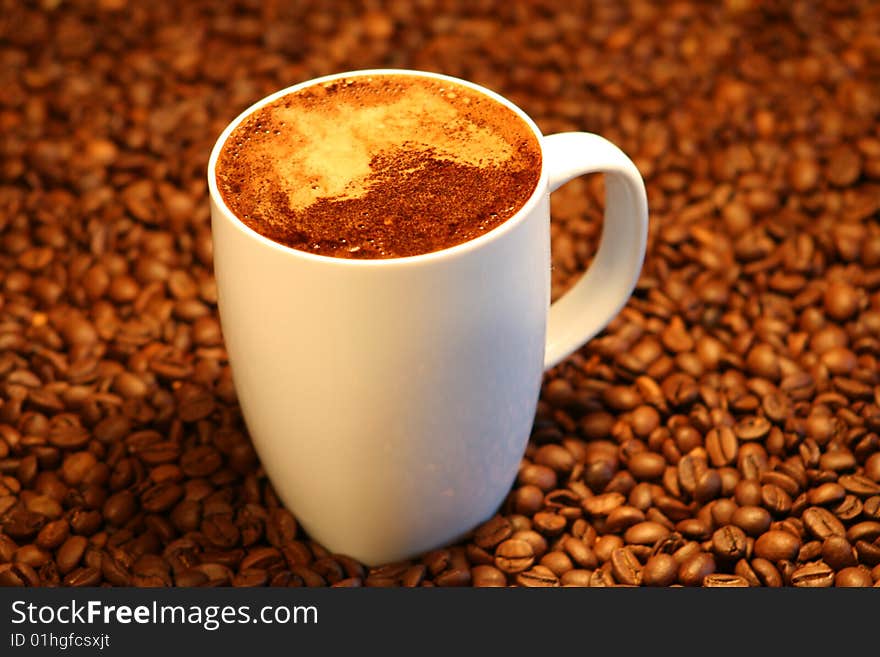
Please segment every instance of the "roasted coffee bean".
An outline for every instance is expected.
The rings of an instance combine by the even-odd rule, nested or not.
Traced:
[[[835,581],[835,572],[826,564],[820,561],[814,563],[808,564],[795,569],[791,576],[791,584],[796,587],[815,588],[825,588],[833,586]]]
[[[752,559],[750,566],[763,586],[772,587],[781,587],[783,584],[782,576],[777,568],[769,560],[759,557]]]
[[[760,506],[762,503],[761,486],[759,482],[749,479],[745,479],[740,481],[736,484],[734,494],[737,503],[742,506]]]
[[[140,502],[142,507],[145,511],[156,513],[166,511],[173,507],[182,496],[183,492],[182,487],[177,484],[170,482],[165,482],[153,486],[145,491],[141,496]]]
[[[805,467],[814,468],[818,466],[820,461],[821,453],[820,447],[814,440],[807,438],[801,442],[798,448],[798,452]]]
[[[368,586],[393,586],[398,584],[400,579],[409,567],[409,563],[404,562],[387,564],[369,570],[365,583]]]
[[[109,582],[117,586],[130,586],[132,579],[131,573],[129,569],[131,564],[130,557],[122,551],[114,549],[108,552],[103,552],[101,560],[101,572],[104,579]]]
[[[836,516],[826,509],[821,507],[810,507],[803,512],[802,517],[803,523],[806,529],[814,536],[818,539],[824,540],[831,536],[844,536],[846,532],[844,525]]]
[[[650,586],[668,586],[676,581],[678,577],[679,564],[672,555],[660,553],[650,557],[647,561],[642,571],[642,580],[645,585]]]
[[[848,494],[838,505],[832,505],[831,510],[838,519],[844,522],[847,522],[859,517],[863,509],[862,503],[857,496]]]
[[[706,448],[711,464],[716,467],[720,467],[734,463],[736,459],[738,451],[738,441],[736,435],[730,427],[724,426],[711,429],[706,435]]]
[[[606,486],[605,490],[610,493],[615,492],[627,496],[632,489],[636,485],[636,481],[628,471],[622,470],[617,472],[616,472]]]
[[[413,588],[420,585],[425,579],[426,569],[423,564],[417,564],[406,569],[400,579],[400,585],[409,588]],[[346,581],[342,579],[335,582],[337,583]],[[470,578],[466,580],[470,583]],[[353,578],[360,580],[359,576],[358,578]]]
[[[292,542],[296,537],[298,527],[295,518],[288,510],[281,508],[276,508],[269,511],[265,531],[268,542],[275,547],[280,548]]]
[[[135,576],[156,576],[163,577],[168,575],[170,568],[169,563],[163,558],[154,554],[145,554],[135,560],[132,566],[132,571]]]
[[[301,580],[303,585],[307,587],[321,587],[326,585],[326,580],[317,573],[306,566],[300,565],[290,567],[290,572]],[[381,585],[375,580],[370,583],[370,576],[363,583],[368,586],[374,585]],[[391,585],[397,585],[398,580],[394,579]],[[217,577],[211,577],[216,581]],[[220,574],[222,577],[222,571]]]
[[[11,562],[15,553],[19,546],[10,538],[4,534],[0,534],[0,561],[5,562]],[[47,548],[47,546],[39,546],[42,547]]]
[[[880,545],[862,540],[860,540],[855,543],[856,552],[860,562],[869,566],[874,566],[880,563]]]
[[[546,553],[548,549],[548,541],[539,533],[532,530],[521,530],[514,532],[510,539],[513,539],[527,542],[532,548],[534,557],[538,559]],[[496,554],[497,556],[497,547]]]
[[[660,554],[674,554],[679,550],[687,545],[688,543],[681,534],[674,532],[666,537],[657,541],[652,548],[651,555]]]
[[[60,519],[47,523],[40,531],[35,540],[35,544],[41,548],[46,549],[54,549],[58,547],[68,538],[70,531],[69,522],[65,519]],[[0,558],[2,558],[2,552],[0,552]]]
[[[734,570],[736,575],[741,576],[749,587],[757,587],[762,586],[762,583],[758,576],[758,575],[749,562],[745,559],[741,559],[737,563]]]
[[[70,536],[61,546],[56,553],[56,557],[58,568],[62,575],[66,574],[76,567],[82,558],[89,541],[83,536]]]
[[[56,563],[50,559],[36,571],[40,581],[40,585],[46,587],[56,587],[61,585],[61,578],[58,572]]]
[[[624,505],[616,508],[606,517],[603,524],[605,531],[617,533],[624,531],[629,527],[645,520],[645,515],[640,509],[628,505]]]
[[[134,495],[129,491],[125,490],[114,494],[107,498],[103,506],[103,517],[111,524],[117,526],[121,526],[128,522],[137,510],[137,502]]]
[[[787,515],[791,510],[792,504],[792,500],[789,494],[785,492],[782,488],[774,484],[766,484],[761,487],[762,505],[774,515],[778,517]]]
[[[682,563],[679,567],[677,575],[679,582],[685,586],[701,586],[705,577],[714,573],[716,568],[715,558],[710,554],[705,552],[699,552]]]
[[[834,587],[871,587],[873,584],[873,579],[869,570],[864,567],[846,567],[837,572],[834,578]]]
[[[709,469],[699,473],[693,495],[696,501],[703,504],[718,497],[721,493],[722,489],[722,482],[721,477],[717,470]]]
[[[471,573],[469,569],[465,568],[459,568],[453,567],[436,576],[433,581],[437,586],[450,587],[458,587],[471,585]]]
[[[512,514],[507,516],[515,533],[519,531],[527,531],[531,529],[532,524],[531,519],[520,514]],[[577,521],[573,524],[577,526]]]
[[[698,511],[697,516],[703,519],[714,527],[722,526],[730,523],[733,513],[739,507],[734,500],[727,498],[722,498],[706,505]]]
[[[857,565],[857,556],[855,550],[852,545],[845,537],[834,535],[825,539],[822,545],[821,555],[823,560],[833,569],[838,570],[848,567]]]
[[[680,565],[702,551],[702,544],[696,541],[687,541],[680,547],[673,552],[672,555]]]
[[[614,509],[624,504],[626,500],[625,496],[616,492],[606,493],[607,494],[598,495],[588,498],[583,501],[583,507],[586,512],[595,516],[606,516],[611,513]]]
[[[563,574],[560,579],[561,586],[566,587],[589,587],[592,573],[588,570],[574,569]]]
[[[771,524],[771,530],[780,530],[785,531],[801,539],[806,535],[805,527],[801,519],[794,517],[789,517]]]
[[[779,466],[780,470],[775,470],[762,473],[760,480],[762,484],[771,484],[776,486],[793,498],[800,494],[800,485],[795,478],[781,471],[784,466]]]
[[[745,532],[735,525],[727,525],[716,530],[712,536],[712,548],[715,555],[719,561],[727,561],[734,562],[745,556],[747,549],[747,538]]]
[[[9,536],[14,539],[21,540],[27,540],[35,536],[42,529],[48,519],[41,514],[35,512],[19,509],[7,513],[1,521],[2,530]]]
[[[737,508],[732,514],[730,520],[732,524],[738,527],[750,536],[756,537],[762,534],[768,530],[772,522],[772,518],[769,512],[764,508],[757,506],[746,505]]]
[[[631,525],[624,534],[624,539],[628,544],[643,545],[653,545],[670,534],[670,530],[662,524],[656,522],[646,521]]]
[[[191,500],[182,500],[172,510],[170,514],[170,519],[175,528],[183,533],[190,531],[194,531],[200,526],[202,515],[202,503]]]
[[[646,480],[656,480],[662,475],[667,465],[665,458],[662,455],[647,451],[643,451],[632,455],[628,461],[627,466],[631,474],[639,481]]]
[[[588,490],[582,491],[577,491],[569,489],[558,489],[548,493],[545,497],[544,503],[545,507],[555,510],[556,513],[568,520],[580,519],[583,515],[581,504],[583,498],[590,493]],[[581,483],[576,481],[569,484],[570,487],[574,486],[577,487]]]
[[[695,495],[701,477],[707,469],[705,461],[701,458],[694,456],[687,455],[682,457],[677,464],[677,472],[678,482],[682,490],[692,497]]]
[[[192,477],[203,477],[208,476],[218,470],[222,465],[223,460],[221,454],[211,446],[203,445],[191,449],[183,453],[180,459],[180,466],[185,475]]]
[[[807,495],[807,499],[811,505],[821,506],[841,502],[846,495],[846,490],[839,484],[835,482],[827,482],[809,491]]]
[[[615,583],[609,571],[601,568],[593,571],[588,582],[590,587],[608,587],[615,586]]]
[[[274,569],[284,564],[284,557],[278,549],[270,547],[258,547],[248,551],[247,555],[241,559],[239,566],[242,570],[251,569],[260,569],[269,570]],[[342,578],[342,567],[338,561],[327,558],[321,559],[325,566],[323,570],[327,572],[333,571],[338,579]],[[316,567],[317,561],[312,564],[313,569],[322,574],[324,574],[321,567]]]
[[[880,484],[865,476],[855,474],[841,476],[837,482],[848,492],[860,497],[868,497],[880,494]]]
[[[546,536],[550,537],[557,536],[564,531],[567,523],[566,519],[562,516],[551,512],[543,511],[535,514],[533,518],[533,525],[537,531]]]
[[[467,560],[466,551],[462,546],[454,546],[449,549],[450,553],[450,566],[458,568],[467,568],[469,565]]]
[[[36,587],[40,585],[40,579],[36,571],[29,564],[18,562],[0,564],[0,586],[9,587]]]
[[[504,573],[513,574],[521,572],[529,568],[534,563],[534,553],[531,545],[524,540],[508,539],[500,544],[496,549],[495,554],[495,566]]]
[[[366,571],[363,565],[358,562],[354,559],[346,555],[335,554],[334,557],[337,562],[340,563],[348,579],[357,579],[361,580],[365,577]]]
[[[467,560],[471,566],[491,564],[494,562],[494,556],[488,551],[479,547],[472,543],[468,543],[465,547],[465,549]]]
[[[556,587],[561,586],[558,577],[549,569],[538,565],[526,571],[518,573],[515,578],[516,583],[524,587]]]
[[[81,426],[79,419],[75,416],[67,414],[55,416],[52,427],[49,431],[48,440],[50,444],[61,449],[79,449],[85,446],[88,442],[90,438],[89,432],[86,428]]]
[[[880,522],[876,521],[864,521],[850,526],[846,533],[846,538],[852,543],[861,540],[872,542],[880,537]]]
[[[540,560],[539,565],[549,569],[556,575],[560,576],[569,570],[574,569],[574,564],[568,555],[564,552],[555,550],[545,554]]]
[[[695,540],[704,540],[709,538],[711,534],[711,525],[698,518],[689,518],[679,522],[675,526],[675,531],[679,533],[687,538]]]
[[[880,521],[880,496],[874,496],[864,501],[862,508],[862,514],[864,518],[876,521]]]
[[[631,417],[631,425],[635,434],[640,437],[646,437],[659,427],[662,419],[660,414],[654,407],[647,405],[642,405],[633,409]]]
[[[478,565],[471,568],[471,580],[473,585],[477,587],[504,587],[508,584],[504,572],[490,565]]]
[[[834,472],[845,472],[853,469],[856,465],[856,461],[852,453],[844,449],[837,449],[834,451],[827,451],[820,456],[818,463],[820,469]]]
[[[103,518],[100,512],[92,510],[76,509],[70,516],[69,521],[72,532],[78,534],[85,536],[91,536],[99,530],[103,522]]]
[[[600,562],[603,563],[610,561],[612,554],[614,550],[623,547],[624,542],[622,537],[615,535],[606,535],[597,539],[593,547],[593,550]]]
[[[474,537],[474,542],[480,547],[486,549],[492,548],[508,538],[509,538],[513,531],[511,524],[507,519],[500,516],[496,516],[491,519],[476,529]]]
[[[566,537],[562,544],[566,554],[570,557],[573,563],[584,569],[594,569],[598,564],[598,558],[593,550],[587,546],[583,540],[572,537]]]
[[[234,575],[231,582],[233,587],[248,587],[265,586],[268,581],[268,574],[265,570],[259,569],[245,569]],[[331,584],[332,586],[343,580],[337,580]]]
[[[749,587],[749,582],[745,577],[738,575],[715,573],[704,577],[702,587],[715,588]]]
[[[194,568],[190,568],[175,574],[174,580],[176,585],[180,587],[198,587],[203,586],[209,583],[209,576],[204,572]],[[137,575],[134,580],[137,581]]]
[[[759,416],[748,416],[737,423],[734,429],[735,436],[741,440],[746,441],[752,441],[759,440],[767,435],[771,428],[771,424],[766,418]]]
[[[653,492],[652,485],[646,482],[643,482],[636,485],[630,492],[627,498],[627,503],[632,506],[644,512],[648,510],[653,504]]]
[[[814,540],[803,544],[799,550],[796,560],[797,562],[802,563],[809,562],[814,560],[820,558],[822,549],[822,541]]]
[[[616,470],[616,462],[610,458],[603,458],[591,461],[586,464],[583,477],[584,481],[592,491],[598,493],[604,490],[614,475]]]
[[[13,556],[13,560],[18,563],[24,563],[36,569],[46,563],[50,558],[49,553],[32,544],[20,547]]]
[[[516,512],[527,516],[531,516],[542,508],[544,498],[544,494],[542,490],[536,486],[532,485],[528,485],[518,488],[514,494],[513,506]]]
[[[553,444],[543,445],[537,449],[533,457],[534,462],[539,465],[543,465],[550,468],[559,474],[565,474],[571,471],[575,463],[574,458],[568,450],[561,446]]]
[[[241,536],[240,531],[230,518],[223,515],[216,514],[204,519],[201,524],[201,531],[208,542],[214,546],[221,549],[228,549],[234,547],[239,543]]]
[[[518,483],[525,485],[535,485],[543,491],[549,491],[555,488],[558,480],[556,472],[551,468],[545,465],[533,464],[526,464],[520,470],[518,476]]]
[[[612,573],[616,581],[623,584],[638,585],[642,582],[642,566],[629,548],[616,548],[611,555]]]
[[[880,452],[875,452],[866,459],[864,465],[864,476],[872,481],[880,483]]]
[[[451,553],[446,549],[434,550],[422,556],[422,560],[430,572],[432,576],[440,573],[447,569],[450,565]],[[405,566],[399,565],[394,575],[396,576],[405,570]],[[385,567],[385,574],[389,576],[388,567]]]
[[[754,554],[758,557],[774,562],[782,560],[792,560],[796,557],[801,545],[800,539],[788,532],[779,530],[770,530],[759,536],[755,542],[754,549]]]

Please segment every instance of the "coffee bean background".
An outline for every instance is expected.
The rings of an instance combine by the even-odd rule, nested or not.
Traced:
[[[880,7],[876,2],[741,0],[718,2],[506,2],[430,0],[415,2],[4,1],[0,2],[0,525],[0,585],[255,586],[878,586],[880,574]],[[633,297],[604,333],[546,375],[531,440],[515,485],[498,514],[464,541],[406,562],[371,568],[314,544],[280,504],[258,463],[237,406],[217,314],[205,172],[209,150],[226,123],[258,98],[302,80],[342,70],[385,66],[434,70],[470,79],[505,94],[532,115],[545,133],[577,129],[602,133],[632,156],[648,183],[651,224],[647,261]],[[602,178],[577,179],[553,197],[553,297],[558,297],[589,262],[601,230]]]

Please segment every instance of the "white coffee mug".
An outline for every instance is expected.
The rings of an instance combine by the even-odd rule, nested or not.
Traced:
[[[373,565],[407,558],[458,539],[497,511],[514,480],[530,434],[544,370],[561,361],[602,329],[622,308],[635,286],[644,257],[648,225],[645,187],[636,166],[615,145],[592,133],[566,133],[544,136],[524,112],[498,94],[469,82],[432,73],[400,70],[370,70],[342,73],[304,82],[266,97],[242,113],[219,135],[208,165],[215,267],[221,323],[242,413],[259,457],[276,491],[310,536],[328,549]],[[483,236],[441,251],[394,259],[357,260],[322,256],[289,248],[258,234],[233,215],[218,192],[214,168],[225,140],[242,119],[258,108],[299,89],[345,76],[416,75],[455,82],[480,92],[513,110],[533,131],[542,147],[542,172],[536,189],[517,214]],[[573,178],[593,171],[606,173],[606,204],[604,228],[594,262],[569,292],[550,305],[550,192]]]

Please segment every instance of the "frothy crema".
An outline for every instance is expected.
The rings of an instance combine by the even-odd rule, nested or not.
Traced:
[[[404,257],[438,250],[478,237],[511,217],[532,194],[541,173],[540,147],[528,125],[509,108],[467,87],[437,79],[403,74],[348,78],[311,86],[287,95],[253,112],[234,129],[222,148],[216,169],[217,183],[226,205],[248,226],[275,241],[297,249],[330,256],[354,258]]]

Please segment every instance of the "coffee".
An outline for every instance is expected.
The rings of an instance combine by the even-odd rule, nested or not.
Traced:
[[[365,259],[405,257],[441,250],[481,236],[513,216],[534,192],[541,172],[541,148],[531,128],[508,107],[468,87],[444,80],[418,76],[389,74],[339,79],[292,92],[253,112],[238,125],[225,142],[216,167],[217,185],[228,208],[253,230],[288,247],[328,256]]]

